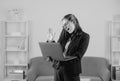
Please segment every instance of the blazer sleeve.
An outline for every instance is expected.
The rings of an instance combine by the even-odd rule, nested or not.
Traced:
[[[87,33],[87,35],[83,36],[84,37],[80,40],[78,48],[76,52],[75,51],[75,56],[77,56],[80,60],[82,58],[86,51],[88,47],[90,37]]]

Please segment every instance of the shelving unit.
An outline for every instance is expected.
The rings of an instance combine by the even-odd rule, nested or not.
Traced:
[[[14,80],[21,81],[25,81],[24,78],[25,78],[24,76],[25,72],[27,72],[28,67],[27,63],[28,65],[29,53],[29,36],[28,21],[18,20],[19,21],[15,20],[4,20],[6,21],[2,21],[3,25],[2,30],[3,28],[3,45],[4,61],[4,81],[10,81]]]
[[[109,27],[110,25],[110,54],[111,68],[111,77],[112,81],[120,81],[120,21],[111,21]]]

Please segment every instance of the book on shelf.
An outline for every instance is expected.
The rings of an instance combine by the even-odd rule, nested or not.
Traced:
[[[8,72],[8,74],[7,78],[13,78],[16,79],[14,78],[19,79],[25,79],[25,71],[20,69],[12,69],[12,70]]]
[[[16,70],[13,69],[13,70],[8,73],[11,74],[23,74],[24,72],[24,70],[18,70],[14,69]]]
[[[5,78],[16,79],[23,79],[23,74],[10,74]]]

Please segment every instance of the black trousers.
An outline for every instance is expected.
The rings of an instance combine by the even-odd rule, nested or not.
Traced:
[[[70,74],[67,74],[64,69],[64,67],[60,67],[59,69],[55,69],[54,72],[54,81],[80,81],[80,79],[79,74],[74,75]]]

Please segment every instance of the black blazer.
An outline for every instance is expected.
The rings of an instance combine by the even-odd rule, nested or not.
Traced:
[[[63,68],[64,67],[65,72],[68,74],[77,74],[81,73],[81,59],[85,53],[89,43],[89,38],[90,38],[89,34],[86,33],[82,31],[80,32],[78,32],[73,35],[73,37],[71,37],[71,42],[68,47],[68,49],[66,55],[71,56],[76,56],[77,58],[73,60],[67,61],[61,61],[60,64]],[[62,32],[58,41],[61,45],[64,52],[65,49],[65,46],[67,42],[67,36],[63,36],[65,35],[65,30],[62,30]]]

